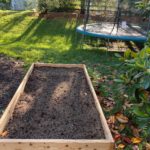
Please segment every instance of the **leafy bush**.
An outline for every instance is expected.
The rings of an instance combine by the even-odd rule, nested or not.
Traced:
[[[141,0],[137,2],[136,5],[141,11],[141,14],[146,17],[149,17],[150,13],[150,1],[148,0]]]
[[[12,1],[10,0],[0,0],[0,3],[10,3]]]
[[[66,11],[72,9],[73,5],[72,5],[75,0],[39,0],[39,5],[38,7],[40,12],[45,13],[49,11]]]
[[[146,43],[145,42],[145,47],[148,47],[146,48],[150,47],[150,31],[148,34],[148,39]]]
[[[36,1],[30,0],[28,0],[24,2],[25,10],[30,10],[34,8],[37,8],[37,4]]]
[[[10,9],[10,6],[11,0],[0,0],[0,9]]]
[[[123,65],[124,65],[126,69],[120,74],[118,79],[114,80],[117,82],[122,84],[123,89],[124,93],[125,93],[129,96],[129,100],[132,105],[128,111],[128,112],[132,117],[134,121],[142,130],[143,135],[146,137],[150,136],[150,127],[149,129],[150,123],[150,49],[148,46],[140,52],[138,53],[133,52],[129,50],[127,51],[126,52],[123,57],[116,55],[123,61]]]

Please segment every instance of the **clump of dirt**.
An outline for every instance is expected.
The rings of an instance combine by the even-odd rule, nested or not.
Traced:
[[[19,139],[105,139],[105,138],[97,109],[96,108],[94,100],[89,88],[83,69],[79,68],[66,68],[40,67],[36,67],[33,71],[26,86],[25,90],[16,106],[15,110],[11,119],[6,129],[9,132],[6,138]]]
[[[9,103],[14,94],[20,83],[22,79],[24,74],[23,63],[20,61],[16,61],[1,54],[0,55],[0,117],[5,109]]]

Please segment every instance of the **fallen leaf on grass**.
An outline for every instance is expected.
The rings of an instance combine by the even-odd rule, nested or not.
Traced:
[[[131,142],[134,144],[138,144],[142,142],[142,139],[138,137],[133,137],[132,139],[131,137]]]
[[[128,123],[129,119],[127,117],[120,113],[119,112],[116,116],[116,119],[121,123]]]
[[[137,137],[141,136],[140,135],[139,133],[140,131],[140,130],[132,126],[131,128],[134,136]]]
[[[114,124],[116,121],[116,120],[115,116],[110,116],[108,120],[106,121],[110,124]]]
[[[107,76],[103,76],[103,79],[107,79],[108,77]]]
[[[100,91],[99,90],[95,90],[96,94],[99,95],[100,95]]]
[[[8,131],[4,131],[4,132],[0,134],[1,137],[6,137],[8,133]]]
[[[128,95],[126,94],[122,95],[126,98],[128,98]]]
[[[123,109],[126,110],[126,109],[131,107],[132,106],[134,105],[129,103],[131,102],[127,101],[126,101],[123,106]]]
[[[103,102],[103,106],[108,109],[112,109],[113,108],[115,104],[114,100],[104,99]]]
[[[133,148],[133,150],[139,150],[139,147],[136,145],[134,145]]]
[[[100,78],[99,77],[98,82],[101,82],[99,83],[106,81],[102,78]]]
[[[111,129],[111,132],[114,134],[119,134],[118,130]]]
[[[121,136],[120,134],[116,134],[114,137],[115,142],[116,141],[120,140]]]
[[[125,147],[125,145],[123,144],[119,144],[118,147],[118,149],[124,149]]]
[[[146,150],[150,150],[150,144],[148,143],[146,143]]]
[[[119,127],[120,132],[121,131],[125,129],[125,124],[120,124]]]
[[[107,99],[114,102],[114,99],[112,97],[108,97]]]
[[[130,138],[127,137],[123,137],[122,140],[126,143],[131,144],[132,143]]]

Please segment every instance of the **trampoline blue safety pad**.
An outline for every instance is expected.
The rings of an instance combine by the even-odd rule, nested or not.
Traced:
[[[146,35],[147,33],[142,29],[139,26],[127,25],[126,28],[122,28],[120,25],[118,29],[116,24],[115,27],[113,23],[108,23],[104,22],[106,23],[98,23],[88,24],[86,25],[86,29],[84,29],[84,24],[76,28],[77,32],[82,34],[85,35],[94,37],[110,39],[115,40],[130,41],[141,42],[145,42],[147,39]]]

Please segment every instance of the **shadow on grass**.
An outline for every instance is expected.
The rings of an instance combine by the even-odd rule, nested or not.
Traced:
[[[144,43],[140,43],[128,41],[125,42],[129,49],[130,49],[135,52],[139,51],[144,48]]]
[[[9,11],[7,12],[3,11],[5,12],[0,12],[0,15],[1,19],[4,17],[12,16],[18,14],[20,14],[20,12],[16,11]]]
[[[97,64],[103,65],[103,69],[105,70],[105,67],[110,66],[116,63],[116,60],[114,56],[114,53],[106,53],[106,51],[102,51],[97,49],[87,49],[81,48],[81,36],[76,33],[76,27],[78,24],[77,20],[73,19],[58,19],[48,20],[37,18],[32,18],[29,23],[25,28],[20,36],[12,42],[9,43],[4,46],[4,50],[0,52],[2,52],[8,55],[16,57],[23,59],[26,63],[26,64],[30,64],[37,61],[51,63],[74,63],[78,64],[82,63],[87,65],[90,66]],[[21,20],[23,20],[23,18],[27,15],[24,15]]]
[[[23,33],[23,34],[20,35],[16,40],[16,41],[25,40],[29,40],[30,42],[30,38],[29,35],[35,27],[36,29],[39,24],[40,24],[41,20],[42,19],[36,19],[34,20],[29,24],[27,28]]]
[[[8,32],[15,26],[16,26],[22,22],[23,20],[24,22],[25,17],[26,17],[30,14],[26,13],[18,13],[15,15],[16,16],[12,18],[11,21],[10,21],[3,25],[1,27],[3,31]]]
[[[53,43],[57,40],[56,38],[57,36],[58,40],[61,40],[61,38],[64,38],[66,43],[70,43],[74,44],[76,39],[75,26],[75,21],[68,19],[61,19],[47,20],[38,18],[34,18],[36,19],[32,20],[25,30],[19,37],[12,41],[4,44],[0,44],[0,46],[12,44],[16,42],[21,42],[19,41],[25,42],[29,44],[37,43],[41,43],[41,41],[44,45],[44,43],[50,44]],[[14,25],[16,26],[19,22],[23,21],[27,14],[22,15],[24,16],[18,16],[16,17],[3,28],[3,30],[7,30],[7,33]],[[46,37],[48,42],[47,42],[44,40]],[[43,39],[44,41],[42,41]]]
[[[67,19],[57,19],[49,20],[41,19],[40,23],[36,26],[35,30],[31,33],[29,37],[25,39],[26,41],[27,42],[32,43],[39,42],[40,44],[46,37],[50,44],[56,40],[56,36],[59,41],[59,38],[65,38],[65,42],[69,42],[74,43],[75,35],[75,30],[74,25],[75,27],[75,22],[73,20]],[[72,40],[73,38],[73,42]]]
[[[73,64],[86,64],[87,66],[91,66],[99,64],[103,66],[104,66],[104,70],[106,69],[105,66],[112,66],[112,67],[118,64],[118,59],[115,57],[113,52],[111,52],[107,53],[106,51],[102,51],[94,49],[72,49],[64,51],[56,51],[55,49],[45,48],[40,48],[36,47],[35,49],[31,50],[26,50],[22,49],[22,51],[19,56],[21,59],[25,60],[26,63],[30,64],[34,62],[38,62],[53,63]]]
[[[19,42],[24,39],[26,39],[35,26],[37,26],[40,21],[40,19],[36,19],[32,21],[28,24],[27,30],[26,28],[25,31],[17,38],[12,41],[8,42],[4,44],[0,44],[0,46],[6,46],[14,43]],[[18,16],[18,18],[17,22],[8,24],[4,29],[5,31],[6,29],[8,33],[9,29],[10,31],[11,29],[14,25],[15,24],[16,26],[16,23],[22,23],[20,22],[24,20],[24,18],[28,15],[26,14],[20,18],[20,16]]]

